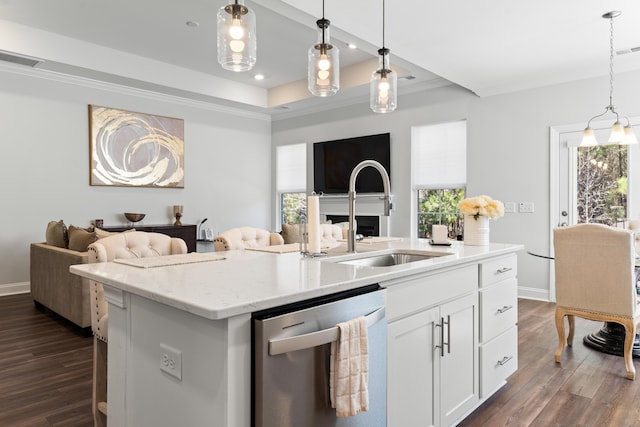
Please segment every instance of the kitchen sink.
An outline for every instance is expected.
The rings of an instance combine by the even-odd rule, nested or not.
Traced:
[[[379,254],[362,257],[336,262],[342,264],[347,264],[359,266],[378,267],[386,267],[410,263],[418,261],[426,260],[443,256],[452,255],[449,253],[440,253],[436,252],[424,253],[394,252],[393,253]]]

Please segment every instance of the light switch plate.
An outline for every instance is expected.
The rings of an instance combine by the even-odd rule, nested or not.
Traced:
[[[516,202],[505,202],[504,205],[504,212],[507,213],[516,213],[517,211],[516,206]]]
[[[519,212],[522,213],[533,213],[534,211],[534,203],[532,202],[520,202],[519,205]]]

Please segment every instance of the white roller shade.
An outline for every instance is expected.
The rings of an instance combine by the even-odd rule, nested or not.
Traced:
[[[276,157],[277,170],[276,179],[277,192],[281,193],[288,192],[306,192],[306,143],[277,146]]]
[[[466,186],[466,121],[453,122],[412,128],[412,165],[413,185],[414,189],[453,188],[458,188]]]

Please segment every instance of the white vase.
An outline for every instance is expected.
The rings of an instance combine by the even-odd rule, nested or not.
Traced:
[[[470,215],[465,215],[464,220],[464,245],[482,246],[489,245],[489,234],[490,230],[489,225],[489,217],[484,216],[480,216],[476,219]]]

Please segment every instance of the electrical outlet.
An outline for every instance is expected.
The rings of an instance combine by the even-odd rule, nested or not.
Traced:
[[[165,372],[174,377],[180,380],[182,379],[182,355],[181,351],[171,347],[165,344],[161,343],[160,346],[160,369]]]
[[[532,202],[520,202],[519,205],[519,212],[522,213],[533,213],[534,211],[534,203]]]
[[[516,202],[505,202],[504,205],[504,212],[507,213],[515,213],[517,212],[516,207]]]

